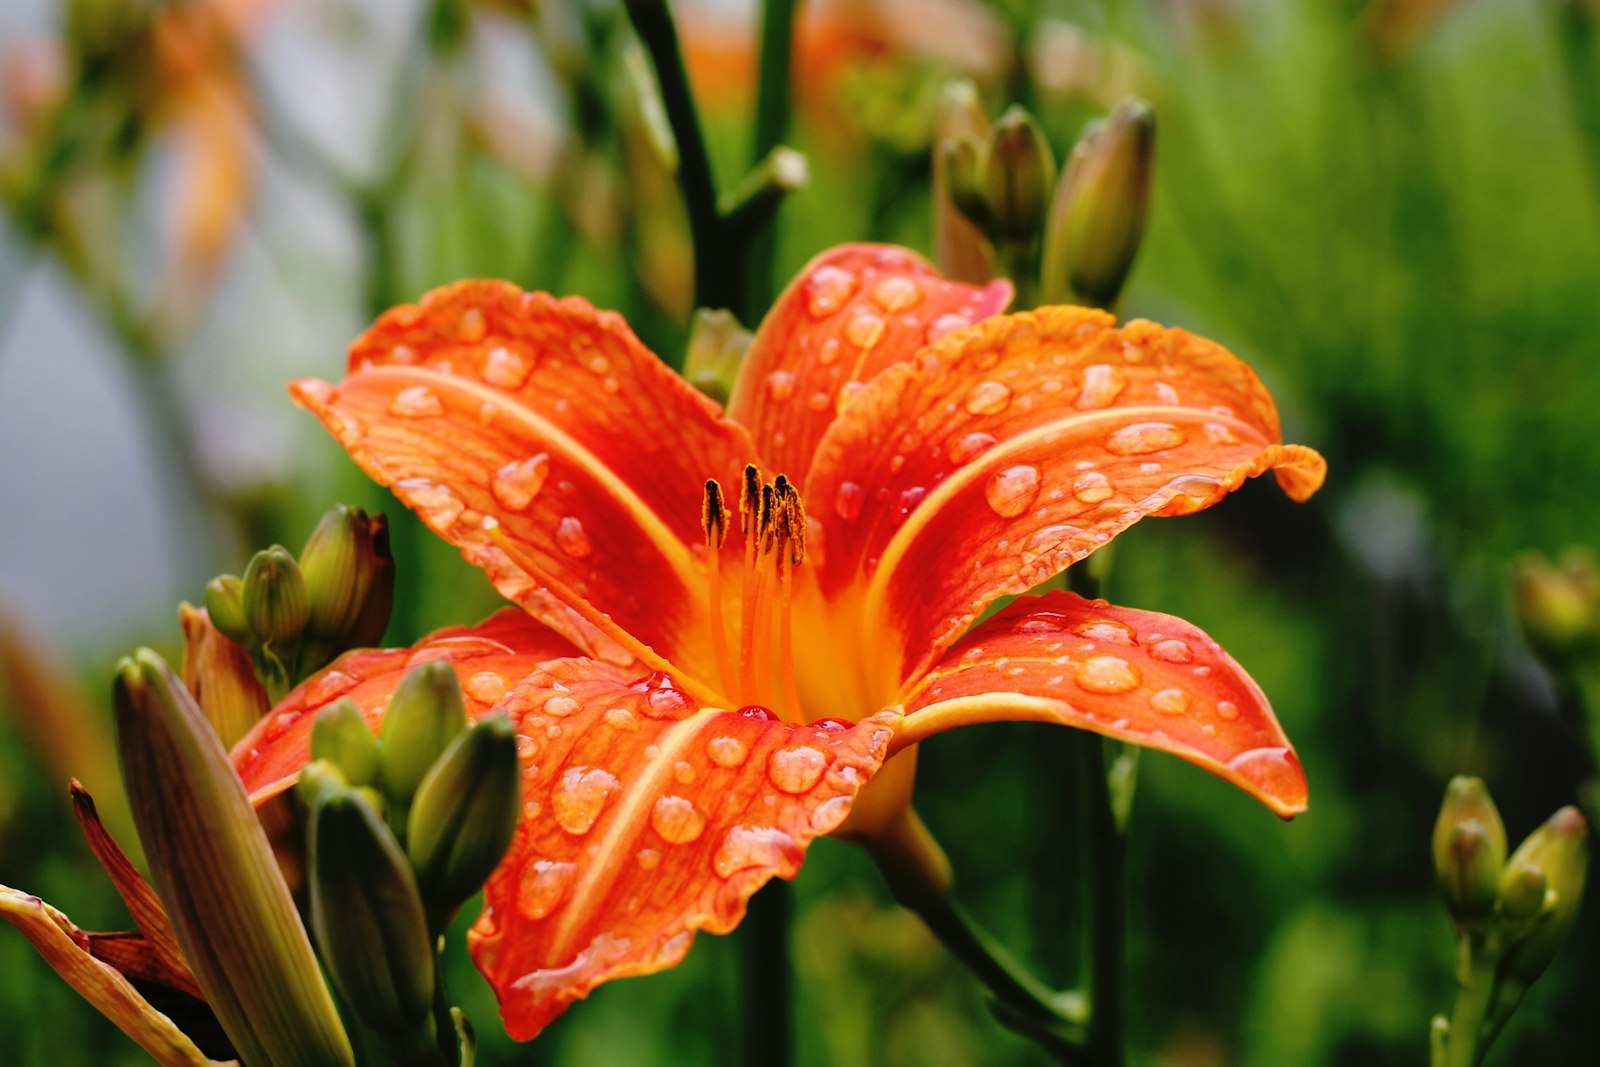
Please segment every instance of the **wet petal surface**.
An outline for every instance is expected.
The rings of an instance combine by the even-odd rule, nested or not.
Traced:
[[[906,702],[907,716],[897,746],[964,724],[989,721],[1049,721],[1077,727],[1177,755],[1237,785],[1285,818],[1306,810],[1307,786],[1301,766],[1263,693],[1245,671],[1202,630],[1176,617],[1086,600],[1069,592],[1020,598],[966,636],[914,687]]]
[[[811,840],[842,823],[857,792],[881,765],[899,715],[885,711],[854,726],[786,724],[760,709],[726,710],[699,706],[666,675],[642,676],[591,660],[552,661],[514,689],[500,705],[517,724],[524,777],[524,817],[507,857],[487,886],[485,911],[468,935],[473,957],[499,996],[507,1029],[513,1038],[530,1039],[574,1001],[611,978],[651,973],[681,961],[696,931],[728,932],[742,919],[749,896],[773,877],[793,877]]]

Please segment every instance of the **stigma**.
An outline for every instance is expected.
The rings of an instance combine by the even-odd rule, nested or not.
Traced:
[[[736,646],[732,642],[722,589],[722,549],[730,530],[730,511],[721,485],[714,478],[706,481],[701,518],[709,560],[708,596],[712,643],[723,691],[750,703],[772,706],[785,721],[803,722],[792,651],[792,612],[794,573],[805,560],[806,521],[801,495],[783,473],[767,483],[754,464],[744,468],[737,504],[740,534],[744,541],[742,582]]]

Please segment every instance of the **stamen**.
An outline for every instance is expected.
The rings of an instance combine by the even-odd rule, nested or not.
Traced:
[[[799,723],[804,721],[795,672],[792,644],[793,571],[803,561],[805,521],[802,501],[797,491],[780,476],[777,487],[782,496],[777,566],[779,579],[778,625],[778,650],[781,699],[789,716]]]
[[[727,691],[733,691],[736,678],[733,664],[728,650],[720,570],[720,551],[727,532],[727,513],[720,484],[714,479],[708,479],[705,485],[705,495],[702,511],[702,522],[709,551],[708,576],[709,616],[714,654],[722,686]]]
[[[754,672],[753,649],[760,590],[759,574],[757,566],[762,535],[762,501],[768,488],[762,484],[759,469],[752,464],[745,466],[740,498],[741,531],[745,537],[745,563],[741,601],[739,671],[740,691],[747,694],[754,692]]]

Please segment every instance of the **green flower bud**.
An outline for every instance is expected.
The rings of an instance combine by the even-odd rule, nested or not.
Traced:
[[[434,954],[413,872],[396,840],[366,799],[354,790],[334,788],[321,794],[310,816],[310,915],[323,961],[345,1002],[385,1045],[392,1062],[405,1062],[434,1044]]]
[[[279,545],[255,553],[248,566],[243,579],[243,607],[251,631],[260,642],[270,645],[291,642],[300,635],[310,616],[310,600],[304,579],[292,555]]]
[[[1023,108],[1013,105],[995,124],[991,132],[985,168],[985,194],[996,237],[1029,241],[1037,236],[1043,227],[1056,177],[1056,163],[1046,137],[1035,119]]]
[[[1509,945],[1500,965],[1500,979],[1515,997],[1541,975],[1575,924],[1586,877],[1589,854],[1587,821],[1574,806],[1561,808],[1519,846],[1507,865],[1507,888],[1513,881],[1526,880],[1531,884],[1526,895],[1531,896],[1533,876],[1521,872],[1538,872],[1547,887],[1541,903],[1542,916],[1523,937]],[[1515,902],[1502,893],[1502,908],[1509,914]]]
[[[1051,303],[1072,302],[1076,297],[1098,307],[1110,307],[1117,301],[1141,243],[1148,213],[1154,153],[1155,122],[1153,109],[1145,102],[1131,98],[1120,103],[1107,119],[1090,125],[1076,145],[1052,203],[1042,263],[1041,299]]]
[[[388,704],[381,731],[381,778],[384,793],[390,805],[390,820],[398,835],[403,833],[414,793],[440,755],[467,724],[463,696],[453,668],[447,662],[435,661],[418,665],[405,675]]]
[[[1593,652],[1600,647],[1600,570],[1591,554],[1580,550],[1570,550],[1558,566],[1533,554],[1518,560],[1513,574],[1512,597],[1514,612],[1528,644],[1543,660],[1559,666],[1577,656]]]
[[[958,180],[964,184],[962,195],[965,200],[975,196],[978,204],[983,204],[977,181],[981,143],[989,137],[990,125],[973,84],[964,78],[948,82],[942,91],[935,122],[932,187],[935,258],[944,276],[977,285],[990,279],[986,242],[972,215],[958,204],[953,191],[956,179],[951,170],[964,169]],[[958,142],[965,142],[965,147],[957,148]]]
[[[114,691],[119,752],[134,821],[149,862],[151,878],[201,990],[243,1062],[278,1067],[341,1067],[354,1064],[353,1052],[319,968],[296,907],[240,781],[205,716],[159,656],[143,648],[118,665]]]
[[[332,790],[348,788],[349,784],[340,768],[328,759],[314,759],[302,768],[295,787],[300,799],[308,810],[312,808],[324,794]]]
[[[991,228],[994,222],[986,192],[986,146],[973,136],[957,135],[937,145],[937,169],[945,175],[947,193],[954,207],[973,225],[985,230]]]
[[[742,327],[737,318],[726,310],[699,308],[692,314],[683,375],[700,391],[719,403],[725,404],[729,399],[745,355],[754,336]]]
[[[371,535],[369,522],[363,509],[339,505],[326,513],[307,541],[299,556],[299,566],[307,587],[310,603],[310,614],[306,629],[308,638],[339,647],[354,627],[364,606],[372,575],[367,565],[371,557]]]
[[[1474,777],[1458,776],[1449,783],[1434,830],[1432,847],[1435,870],[1446,903],[1457,922],[1466,925],[1482,924],[1493,911],[1507,847],[1502,820],[1482,780]]]
[[[243,581],[235,575],[225,574],[213,579],[206,587],[204,601],[207,612],[213,625],[228,638],[248,648],[255,643],[256,639],[245,613],[243,598]]]
[[[407,849],[427,906],[431,929],[440,933],[456,910],[481,887],[509,848],[520,811],[520,775],[514,727],[505,713],[496,713],[459,734],[417,789],[409,818]]]
[[[1506,926],[1514,935],[1531,927],[1534,921],[1542,916],[1548,903],[1548,879],[1541,869],[1528,862],[1506,868],[1501,877],[1497,892],[1498,904],[1501,916]]]
[[[337,766],[345,781],[352,786],[370,785],[378,781],[380,769],[379,745],[359,707],[349,697],[343,697],[319,710],[314,721],[311,738],[311,755],[314,760],[326,760]]]

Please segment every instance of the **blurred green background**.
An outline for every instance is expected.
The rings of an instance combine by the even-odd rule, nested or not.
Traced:
[[[953,73],[974,78],[993,114],[1014,100],[1033,108],[1062,156],[1084,124],[1130,93],[1152,100],[1158,117],[1156,191],[1148,235],[1121,310],[1217,338],[1261,371],[1284,410],[1285,435],[1328,456],[1329,484],[1305,507],[1258,483],[1195,518],[1142,524],[1120,539],[1109,596],[1193,620],[1231,650],[1267,691],[1311,778],[1311,811],[1287,825],[1195,768],[1157,755],[1143,760],[1130,843],[1129,1039],[1134,1062],[1168,1067],[1422,1064],[1429,1018],[1453,996],[1451,925],[1434,892],[1427,840],[1445,780],[1459,772],[1485,777],[1516,841],[1572,796],[1592,761],[1558,689],[1521,644],[1507,607],[1512,559],[1600,540],[1600,6],[1589,0],[1148,0],[1120,3],[806,0],[797,32],[793,143],[809,156],[812,183],[782,206],[770,287],[834,242],[891,239],[930,253],[929,148],[937,91]],[[654,148],[642,61],[618,4],[192,0],[156,13],[134,0],[37,0],[5,14],[0,256],[0,881],[40,894],[90,930],[127,923],[72,823],[63,780],[77,773],[118,819],[106,683],[114,657],[137,643],[177,653],[175,604],[274,539],[295,546],[334,501],[384,508],[394,521],[400,592],[390,642],[484,616],[497,602],[483,578],[413,524],[288,403],[281,383],[298,374],[336,375],[347,342],[381,309],[460,276],[497,276],[621,309],[647,342],[676,363],[685,341],[691,252],[676,188]],[[1043,1054],[991,1021],[978,988],[911,915],[894,910],[864,852],[825,840],[795,884],[794,1000],[799,1064],[1043,1064]],[[918,805],[957,863],[960,899],[1044,976],[1064,986],[1076,975],[1078,885],[1064,750],[1046,726],[964,729],[925,745]],[[741,966],[736,935],[702,939],[676,971],[607,985],[527,1047],[500,1036],[491,996],[460,951],[453,986],[479,1027],[482,1064],[740,1064]],[[16,1064],[138,1064],[143,1055],[58,981],[22,937],[0,928],[0,1035]],[[751,3],[675,4],[722,186],[749,165],[758,18]],[[1592,893],[1574,938],[1516,1016],[1488,1063],[1574,1065],[1600,1060],[1600,910]]]

